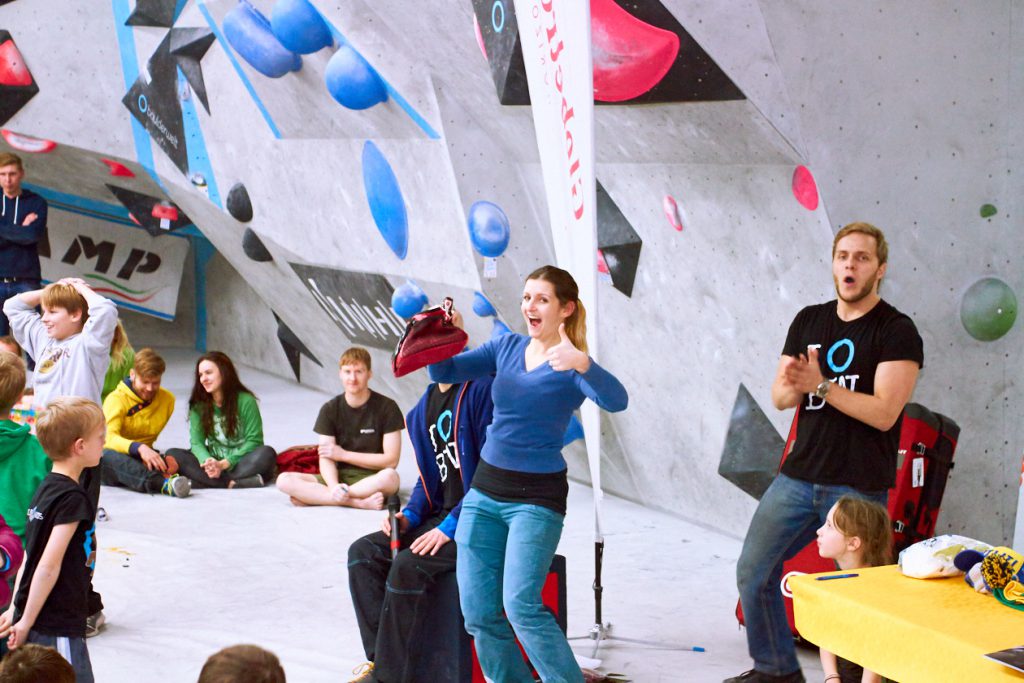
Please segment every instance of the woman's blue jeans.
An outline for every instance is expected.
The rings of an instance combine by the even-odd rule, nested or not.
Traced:
[[[799,670],[799,665],[780,587],[783,563],[794,556],[815,538],[817,529],[823,524],[831,507],[842,495],[852,495],[873,500],[885,505],[888,491],[870,493],[840,485],[819,485],[787,477],[780,473],[765,492],[751,521],[737,566],[737,582],[747,630],[748,649],[758,672],[779,676]]]
[[[582,672],[555,618],[542,603],[541,591],[562,531],[564,516],[553,510],[538,505],[497,501],[472,488],[464,498],[455,537],[458,547],[457,570],[461,606],[467,631],[474,637],[481,668],[488,680],[503,683],[533,683],[533,678],[515,642],[513,630],[544,683],[583,683]]]

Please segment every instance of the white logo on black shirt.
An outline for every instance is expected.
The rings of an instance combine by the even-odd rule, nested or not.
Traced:
[[[28,521],[43,521],[43,515],[36,508],[32,508],[27,511],[27,517]]]
[[[361,429],[360,430],[360,434],[371,434],[375,433],[375,429],[371,428],[363,428]]]

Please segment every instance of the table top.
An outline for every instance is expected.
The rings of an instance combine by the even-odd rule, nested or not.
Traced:
[[[859,576],[821,581],[814,577],[850,572],[830,572],[822,574],[793,576],[788,582],[793,594],[797,630],[805,639],[900,683],[951,681],[997,681],[1024,682],[1024,675],[987,659],[982,655],[995,651],[1024,645],[1024,612],[1003,605],[992,596],[977,593],[959,577],[940,579],[914,579],[902,575],[896,565],[854,570]]]

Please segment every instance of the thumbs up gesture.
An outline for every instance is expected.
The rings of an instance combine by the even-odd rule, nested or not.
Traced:
[[[576,370],[580,373],[584,373],[589,369],[590,363],[589,356],[575,347],[566,332],[564,322],[559,325],[560,340],[558,344],[550,348],[546,353],[547,362],[553,370],[560,371]]]

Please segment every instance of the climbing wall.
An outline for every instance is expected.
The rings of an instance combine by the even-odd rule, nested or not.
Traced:
[[[952,2],[835,4],[766,0],[591,0],[595,60],[598,308],[601,360],[631,391],[629,411],[602,417],[604,485],[614,492],[740,535],[777,460],[792,415],[772,409],[768,392],[788,325],[801,306],[832,298],[829,252],[834,231],[850,220],[868,220],[886,230],[892,247],[883,296],[915,319],[925,341],[926,364],[914,399],[956,419],[964,431],[939,526],[1000,543],[1012,536],[1022,447],[1018,299],[1024,289],[1020,267],[1020,103],[1024,98],[1024,14],[1012,0],[967,7]],[[112,0],[108,4],[12,1],[0,7],[0,149],[23,150],[31,186],[50,198],[55,233],[85,225],[109,232],[108,241],[189,246],[185,259],[160,261],[178,298],[158,316],[139,303],[125,318],[137,340],[221,348],[239,359],[324,389],[337,389],[336,357],[352,343],[372,350],[376,387],[410,408],[427,381],[423,371],[395,380],[387,366],[406,317],[450,294],[465,314],[471,346],[523,326],[518,309],[523,276],[554,257],[523,61],[523,41],[512,0],[442,0],[423,7],[396,0]],[[138,299],[149,283],[112,276],[83,250],[82,271],[105,277]],[[571,475],[588,479],[582,435],[575,423],[566,436]],[[140,256],[129,277],[153,265]]]

